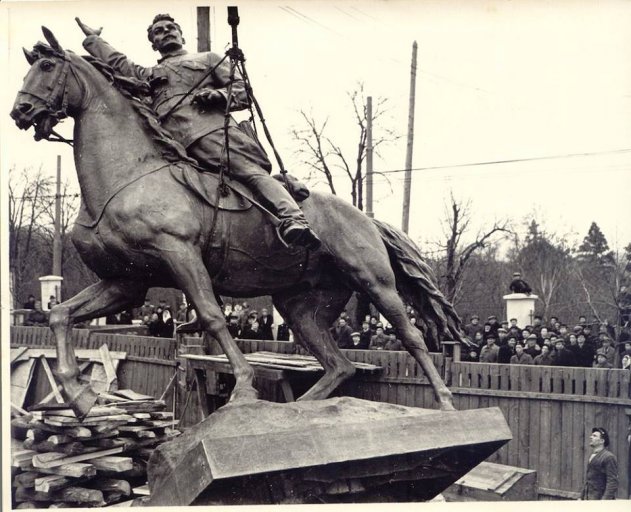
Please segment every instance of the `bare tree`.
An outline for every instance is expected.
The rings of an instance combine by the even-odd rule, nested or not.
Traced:
[[[439,274],[443,290],[447,299],[455,305],[461,297],[462,287],[472,257],[478,252],[501,241],[507,235],[512,233],[508,221],[495,222],[490,226],[480,229],[470,243],[463,241],[470,230],[471,217],[470,202],[463,203],[455,198],[452,193],[443,224],[443,230],[446,240],[437,244],[442,255],[439,262]]]
[[[25,281],[27,272],[33,266],[37,256],[38,242],[41,235],[41,226],[46,207],[51,195],[52,185],[52,179],[43,176],[41,166],[35,174],[28,168],[19,171],[13,166],[9,171],[8,197],[9,205],[9,261],[14,297],[21,297],[23,292],[22,288]]]
[[[567,246],[566,240],[552,233],[548,233],[540,229],[539,224],[533,219],[529,224],[527,236],[523,242],[515,235],[515,245],[510,258],[512,262],[526,278],[533,288],[533,292],[538,296],[542,303],[543,309],[541,313],[544,317],[549,310],[551,305],[555,304],[554,299],[559,296],[562,286],[569,281],[569,268],[571,261],[570,250]]]
[[[306,165],[310,171],[308,179],[313,179],[318,175],[322,175],[331,193],[337,195],[336,178],[340,174],[348,179],[350,183],[352,204],[363,211],[364,199],[364,162],[366,155],[367,117],[366,98],[363,84],[359,83],[355,89],[348,94],[351,101],[356,124],[358,128],[356,149],[352,152],[346,152],[326,134],[329,122],[328,116],[323,122],[317,121],[314,115],[301,110],[300,113],[305,125],[304,128],[291,130],[294,140],[298,142],[299,146],[296,152],[301,158],[302,163]],[[373,141],[373,150],[379,156],[379,148],[385,144],[396,141],[399,137],[394,130],[375,123],[388,111],[386,98],[380,97],[373,104],[373,134],[378,134]],[[381,173],[374,173],[385,176]]]

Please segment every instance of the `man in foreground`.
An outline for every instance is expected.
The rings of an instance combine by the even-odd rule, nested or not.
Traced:
[[[604,428],[598,427],[594,427],[589,438],[589,445],[592,450],[589,460],[586,473],[585,482],[582,493],[581,499],[586,500],[611,500],[616,498],[618,487],[618,473],[617,460],[614,454],[607,450],[609,443],[609,437],[607,432]]]

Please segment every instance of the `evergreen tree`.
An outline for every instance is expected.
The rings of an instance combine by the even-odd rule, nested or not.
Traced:
[[[611,265],[614,261],[614,254],[610,249],[607,240],[605,236],[596,222],[592,222],[587,234],[578,249],[578,258],[582,261],[603,266]]]

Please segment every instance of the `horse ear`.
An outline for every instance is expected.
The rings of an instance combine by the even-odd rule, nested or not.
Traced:
[[[52,49],[60,53],[63,53],[64,51],[54,35],[47,27],[43,26],[42,27],[42,31],[46,39],[50,45]]]
[[[23,51],[27,61],[28,61],[29,65],[33,65],[33,64],[37,59],[36,55],[32,52],[29,51],[24,48],[23,47]]]

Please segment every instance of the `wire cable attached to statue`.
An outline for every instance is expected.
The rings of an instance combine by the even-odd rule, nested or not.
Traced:
[[[248,108],[250,112],[250,118],[254,124],[254,114],[252,110],[253,105],[259,118],[267,140],[273,152],[276,159],[288,193],[293,197],[292,189],[289,185],[287,175],[287,171],[284,166],[282,159],[273,142],[271,134],[267,126],[262,110],[258,101],[254,95],[250,80],[245,67],[245,57],[238,45],[238,34],[237,30],[240,20],[238,13],[238,7],[234,6],[228,6],[228,23],[232,29],[232,47],[226,52],[226,56],[230,57],[232,65],[236,66],[240,73],[245,86],[248,102]],[[234,74],[231,68],[231,85],[234,80]],[[226,125],[223,129],[227,130]]]

